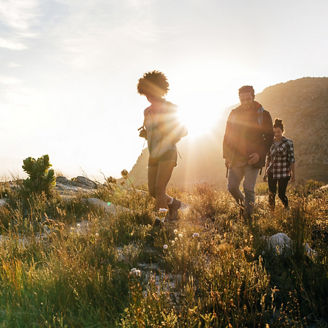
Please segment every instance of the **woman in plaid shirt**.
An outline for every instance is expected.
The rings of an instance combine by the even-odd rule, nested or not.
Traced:
[[[273,127],[274,133],[274,140],[267,155],[265,179],[268,178],[269,196],[269,203],[272,210],[275,208],[275,200],[277,185],[278,183],[278,195],[282,202],[285,208],[288,208],[288,199],[286,195],[286,191],[289,180],[293,182],[295,181],[295,162],[293,141],[283,136],[284,129],[282,120],[276,119]]]

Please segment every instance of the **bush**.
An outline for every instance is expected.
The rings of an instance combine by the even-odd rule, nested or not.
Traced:
[[[30,157],[26,158],[23,162],[24,163],[22,167],[25,172],[30,176],[23,181],[22,191],[26,198],[31,194],[40,194],[44,193],[48,198],[52,195],[56,180],[54,170],[49,168],[52,166],[49,161],[49,155],[45,155],[37,159]]]

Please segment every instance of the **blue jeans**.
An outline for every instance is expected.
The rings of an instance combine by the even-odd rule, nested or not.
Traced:
[[[249,165],[239,167],[233,167],[229,169],[228,182],[228,189],[231,194],[239,205],[242,201],[245,205],[245,214],[248,218],[252,214],[254,206],[255,200],[255,192],[254,190],[257,177],[259,170],[258,168],[255,168]],[[239,188],[241,181],[244,178],[243,186],[245,197]]]

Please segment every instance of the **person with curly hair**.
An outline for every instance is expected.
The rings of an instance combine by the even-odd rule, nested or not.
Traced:
[[[269,205],[273,211],[275,207],[275,198],[278,184],[278,195],[286,209],[288,208],[288,199],[286,195],[286,191],[289,180],[293,182],[295,181],[295,162],[293,141],[283,136],[284,130],[284,126],[282,120],[276,118],[273,127],[274,135],[274,139],[267,156],[266,166],[264,180],[268,180],[269,196]]]
[[[164,99],[169,89],[169,84],[165,75],[161,72],[155,70],[144,74],[142,78],[139,79],[137,87],[138,93],[145,96],[151,105],[144,110],[144,119],[143,126],[139,128],[140,136],[146,138],[149,152],[148,169],[148,184],[149,194],[156,199],[156,210],[163,208],[168,208],[168,213],[166,217],[169,221],[178,219],[178,211],[181,206],[180,201],[167,195],[166,189],[174,168],[177,164],[177,149],[176,144],[181,138],[187,135],[187,131],[185,127],[180,124],[177,118],[177,106]]]

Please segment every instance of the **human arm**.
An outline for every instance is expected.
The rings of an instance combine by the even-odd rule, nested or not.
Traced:
[[[288,140],[288,150],[287,157],[288,161],[290,164],[290,170],[291,182],[294,182],[296,178],[295,171],[295,163],[294,146],[292,140]]]
[[[291,163],[290,168],[291,182],[295,182],[296,178],[295,171],[295,163]]]
[[[225,160],[225,164],[227,168],[229,168],[233,159],[234,149],[232,146],[233,142],[232,143],[233,133],[233,111],[231,111],[229,115],[227,120],[225,132],[223,140],[223,157]]]

